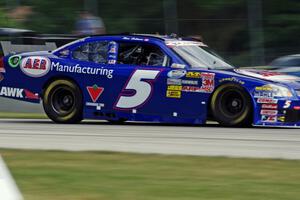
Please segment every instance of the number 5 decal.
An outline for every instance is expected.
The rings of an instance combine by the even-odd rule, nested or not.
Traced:
[[[121,94],[118,99],[117,104],[116,102],[115,108],[120,109],[131,109],[142,106],[142,105],[146,103],[149,98],[150,98],[153,91],[152,85],[152,81],[155,81],[161,71],[159,70],[135,70],[129,79]],[[129,91],[132,94],[128,94]]]

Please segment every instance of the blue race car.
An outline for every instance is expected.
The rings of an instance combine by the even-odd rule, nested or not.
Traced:
[[[209,119],[215,120],[225,126],[242,126],[246,125],[267,126],[300,126],[300,82],[299,78],[275,72],[236,69],[221,58],[202,42],[171,36],[143,35],[139,34],[127,34],[125,35],[108,35],[87,37],[68,44],[50,52],[32,52],[8,55],[1,59],[0,65],[1,81],[0,96],[36,103],[42,101],[46,114],[56,123],[76,123],[84,119],[102,119],[114,122],[129,121],[145,121],[171,123],[204,124]]]

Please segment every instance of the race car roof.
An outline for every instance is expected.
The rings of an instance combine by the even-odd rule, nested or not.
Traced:
[[[179,37],[175,34],[166,35],[154,34],[149,34],[131,33],[122,33],[118,34],[107,34],[95,35],[91,35],[85,38],[102,37],[110,37],[108,36],[115,37],[122,37],[126,36],[131,37],[144,37],[153,38],[165,41],[170,40],[180,40],[195,41],[202,42],[202,41],[196,38],[192,37]]]
[[[186,45],[187,43],[195,45],[206,46],[206,45],[202,43],[203,42],[199,40],[191,37],[178,37],[174,34],[168,35],[148,34],[136,34],[123,33],[119,34],[113,34],[93,35],[89,36],[79,39],[67,44],[62,46],[52,52],[57,52],[65,48],[65,47],[70,46],[80,41],[93,41],[95,38],[108,37],[116,38],[124,40],[139,41],[143,41],[147,42],[151,37],[151,39],[160,40],[166,44],[171,46]]]

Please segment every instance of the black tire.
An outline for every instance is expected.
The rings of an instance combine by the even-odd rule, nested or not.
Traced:
[[[44,110],[48,117],[52,120],[57,123],[78,123],[82,120],[83,106],[82,104],[83,100],[81,91],[77,85],[73,82],[68,80],[56,80],[48,85],[44,92],[43,97],[43,104]]]
[[[233,84],[226,84],[217,88],[213,94],[211,100],[211,111],[214,118],[219,123],[224,126],[250,126],[252,123],[252,104],[251,99],[249,95],[241,86]]]

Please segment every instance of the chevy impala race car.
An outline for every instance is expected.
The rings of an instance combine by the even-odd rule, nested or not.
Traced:
[[[76,123],[84,119],[105,119],[113,122],[126,121],[146,121],[172,123],[180,123],[203,124],[210,118],[225,126],[240,126],[245,125],[268,126],[300,126],[300,83],[298,78],[275,72],[247,70],[237,69],[224,61],[202,42],[167,36],[137,35],[108,35],[89,37],[75,41],[50,52],[33,52],[8,55],[1,59],[0,65],[1,81],[0,96],[36,103],[42,101],[44,109],[49,118],[58,123]]]

